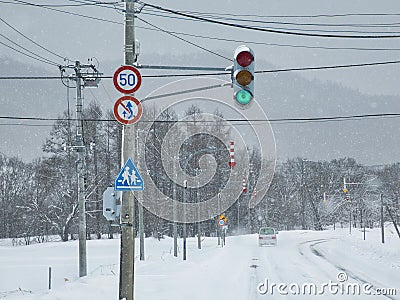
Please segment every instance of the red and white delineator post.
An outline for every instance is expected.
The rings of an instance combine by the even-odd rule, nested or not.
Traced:
[[[229,148],[230,154],[230,160],[229,165],[232,170],[236,164],[234,157],[234,142],[232,142],[234,141],[230,142],[230,150]]]
[[[247,192],[247,188],[246,179],[247,178],[243,177],[242,184],[242,192],[245,193]]]

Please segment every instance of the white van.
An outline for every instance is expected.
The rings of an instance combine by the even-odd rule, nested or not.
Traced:
[[[269,227],[262,227],[264,228],[260,228],[259,233],[258,239],[259,243],[259,246],[268,245],[272,245],[277,246],[277,231],[274,230],[276,229]]]

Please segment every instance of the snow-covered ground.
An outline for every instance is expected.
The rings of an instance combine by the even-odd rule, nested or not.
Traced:
[[[392,227],[388,225],[385,232],[385,244],[381,244],[380,229],[367,230],[365,242],[361,229],[353,229],[351,235],[348,228],[318,232],[310,231],[281,231],[278,236],[278,247],[259,247],[257,243],[257,235],[229,236],[225,247],[217,246],[217,238],[204,238],[201,250],[197,249],[197,238],[188,239],[187,261],[182,261],[181,240],[178,258],[173,256],[173,240],[169,238],[159,240],[151,238],[145,240],[145,261],[135,261],[135,299],[157,300],[198,299],[308,299],[322,296],[314,295],[314,291],[323,294],[323,298],[372,299],[400,299],[400,240]],[[5,241],[0,241],[0,298],[11,299],[36,299],[45,300],[54,299],[67,300],[92,299],[101,300],[118,299],[119,240],[88,240],[88,277],[78,279],[78,242],[74,241],[64,243],[59,242],[13,247]],[[52,290],[48,290],[48,267],[52,268]],[[378,288],[388,289],[377,292],[397,295],[376,295]],[[360,287],[360,297],[353,294]]]

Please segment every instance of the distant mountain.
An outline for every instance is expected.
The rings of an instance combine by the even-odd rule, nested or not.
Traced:
[[[282,158],[291,157],[296,155],[315,160],[322,160],[340,157],[354,157],[360,162],[369,165],[400,161],[400,155],[398,151],[400,144],[400,118],[369,118],[367,119],[297,123],[272,123],[277,143],[278,157]],[[257,98],[261,103],[270,119],[291,118],[304,118],[327,117],[388,113],[400,113],[400,104],[398,97],[384,96],[370,96],[332,82],[310,81],[303,78],[294,73],[277,73],[276,74],[257,76]]]
[[[299,156],[313,160],[328,160],[340,157],[352,157],[367,165],[373,165],[400,161],[400,133],[399,118],[369,118],[359,120],[308,122],[304,123],[272,122],[277,145],[277,155],[279,159]],[[257,74],[255,83],[256,91],[256,98],[261,104],[270,120],[285,118],[307,118],[358,115],[395,112],[400,114],[400,103],[396,97],[386,96],[370,96],[332,82],[305,79],[300,73],[291,72]],[[68,105],[67,90],[58,79],[50,80],[0,80],[0,116],[39,117],[56,118]],[[42,155],[41,146],[50,129],[52,122],[25,121],[0,119],[0,152],[10,156],[18,156],[27,162]],[[145,64],[216,66],[227,67],[230,63],[221,64],[221,59],[212,59],[207,55],[199,54],[180,56],[153,55],[140,56],[140,62]],[[0,56],[0,76],[59,76],[58,70],[51,71],[34,66],[20,63],[10,58]],[[104,109],[111,109],[119,95],[113,87],[111,79],[103,79],[99,89],[84,89],[85,102],[94,100],[100,103]],[[160,86],[174,79],[146,79],[137,95],[143,96]],[[117,61],[100,62],[99,70],[110,77],[121,62]],[[69,89],[69,103],[71,112],[75,112],[75,89]],[[257,61],[256,70],[275,68],[267,62]],[[142,70],[142,74],[158,74],[179,73],[179,71],[156,71]],[[23,123],[35,126],[17,125]]]
[[[1,116],[56,118],[67,106],[66,90],[59,80],[23,80],[13,79],[11,80],[0,80],[0,98]],[[0,152],[10,156],[17,156],[22,159],[29,161],[42,155],[41,146],[50,129],[53,122],[42,122],[28,120],[24,121],[16,119],[0,119]],[[4,57],[0,57],[0,76],[59,76],[59,72],[50,73],[47,69],[42,69],[32,65],[23,64],[10,58]],[[73,98],[70,99],[73,105]],[[29,126],[21,124],[28,124]]]

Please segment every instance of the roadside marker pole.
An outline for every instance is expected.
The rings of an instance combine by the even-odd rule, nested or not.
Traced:
[[[52,269],[53,268],[49,267],[48,272],[48,289],[51,290],[52,282]]]

